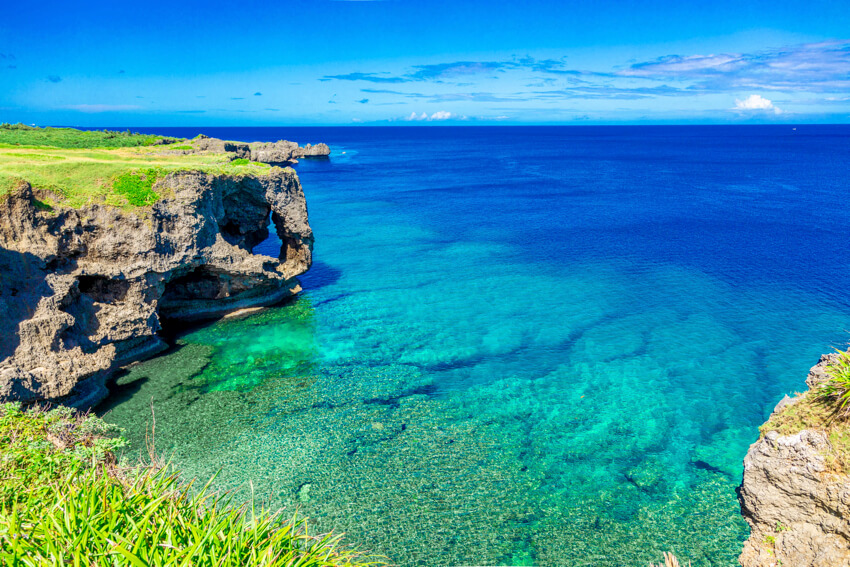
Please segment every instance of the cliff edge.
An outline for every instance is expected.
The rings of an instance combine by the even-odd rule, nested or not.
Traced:
[[[837,354],[823,356],[811,370],[806,381],[810,390],[793,398],[787,396],[779,403],[768,421],[761,429],[761,438],[751,446],[745,458],[743,481],[739,491],[742,513],[751,527],[751,535],[739,559],[743,567],[850,567],[850,440],[850,424],[838,417],[834,410],[817,398],[816,392],[829,378],[826,369],[837,362]]]
[[[190,320],[208,318],[241,308],[274,304],[300,290],[296,278],[311,266],[312,237],[304,194],[296,173],[291,168],[227,165],[233,154],[205,169],[175,167],[149,174],[151,188],[144,187],[144,173],[128,195],[156,196],[141,206],[112,206],[106,198],[80,206],[63,206],[55,193],[22,180],[0,198],[0,401],[32,402],[46,399],[86,408],[106,396],[105,381],[117,368],[157,353],[166,346],[158,334],[163,318]],[[278,258],[251,253],[253,248],[267,237],[270,219],[282,243]]]
[[[170,152],[186,155],[207,152],[224,152],[233,154],[236,159],[245,159],[255,162],[281,166],[293,165],[298,163],[298,159],[307,158],[327,158],[330,154],[330,147],[323,143],[300,145],[298,143],[285,140],[281,140],[274,142],[254,142],[250,143],[227,141],[201,135],[196,138],[168,148]]]

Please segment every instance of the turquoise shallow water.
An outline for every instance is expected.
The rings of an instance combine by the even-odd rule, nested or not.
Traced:
[[[169,353],[129,369],[101,409],[141,448],[154,405],[157,446],[190,476],[217,476],[218,485],[308,515],[316,531],[339,530],[362,547],[387,555],[400,565],[644,565],[669,549],[699,565],[733,565],[747,532],[735,496],[747,447],[780,395],[804,388],[805,371],[831,346],[846,343],[848,263],[842,251],[850,214],[846,195],[848,130],[837,128],[712,128],[252,129],[204,132],[232,139],[295,138],[303,142],[327,141],[335,150],[331,161],[298,164],[316,237],[315,266],[302,280],[305,292],[296,300],[244,319],[223,321],[183,334]],[[276,242],[267,242],[257,252],[273,251]]]

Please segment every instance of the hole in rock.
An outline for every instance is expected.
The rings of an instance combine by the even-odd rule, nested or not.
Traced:
[[[114,304],[112,303],[123,301],[129,289],[130,284],[123,280],[116,280],[104,276],[94,275],[83,275],[78,277],[78,287],[81,293],[88,295],[94,301],[99,303]]]
[[[266,227],[254,230],[244,231],[243,226],[233,221],[231,221],[219,226],[222,235],[227,242],[233,245],[241,247],[245,249],[250,250],[268,238],[269,233]]]
[[[268,237],[269,216],[271,211],[271,206],[265,200],[265,192],[256,180],[246,179],[236,186],[226,190],[223,200],[224,215],[219,221],[219,229],[226,242],[249,251]]]
[[[262,255],[269,256],[276,259],[280,256],[283,243],[276,229],[272,218],[273,214],[270,212],[267,218],[266,233],[266,238],[252,248],[251,252],[256,255]]]
[[[214,299],[226,296],[229,292],[224,281],[218,275],[204,266],[200,266],[182,276],[177,277],[167,282],[161,300],[165,304],[177,300],[206,299]]]

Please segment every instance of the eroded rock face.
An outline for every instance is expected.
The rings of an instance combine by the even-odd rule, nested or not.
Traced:
[[[235,154],[235,158],[250,158],[250,148],[248,143],[241,142],[227,141],[215,138],[210,138],[202,135],[193,141],[194,151],[205,151],[217,153],[231,153]]]
[[[804,430],[796,434],[783,436],[773,430],[751,446],[744,461],[744,474],[739,496],[743,515],[751,527],[751,535],[745,545],[740,561],[743,567],[846,567],[850,566],[850,476],[834,472],[827,464],[826,456],[831,449],[827,435],[822,431]],[[825,368],[834,355],[825,355],[810,372],[806,383],[812,388],[826,379]],[[782,399],[774,412],[780,412],[794,403],[794,398]]]
[[[198,153],[225,153],[230,155],[232,159],[249,159],[256,162],[266,163],[283,167],[296,164],[300,158],[327,158],[331,153],[328,145],[324,143],[300,145],[298,143],[285,140],[280,140],[276,142],[257,142],[249,143],[229,141],[200,135],[187,143],[192,147],[186,148],[186,143],[174,144],[185,149],[164,148],[163,153],[183,155]]]
[[[315,145],[307,144],[301,148],[297,143],[284,140],[275,142],[271,143],[256,142],[250,144],[250,159],[254,161],[282,165],[296,163],[298,158],[322,157],[326,157],[330,155],[330,149],[326,144],[320,143]]]
[[[313,239],[303,192],[294,170],[274,168],[268,176],[229,177],[193,172],[175,172],[159,182],[155,188],[168,196],[149,209],[130,212],[98,205],[76,210],[45,211],[34,198],[32,188],[25,186],[0,204],[0,401],[56,400],[79,406],[90,406],[106,395],[104,383],[111,372],[130,362],[156,354],[166,346],[157,335],[162,317],[189,320],[213,317],[235,309],[273,304],[299,291],[296,276],[310,268]],[[252,254],[251,249],[267,237],[270,216],[283,243],[279,258]]]

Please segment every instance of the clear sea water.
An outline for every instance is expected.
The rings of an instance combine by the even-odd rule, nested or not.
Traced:
[[[298,166],[316,239],[314,267],[301,280],[305,290],[296,300],[243,319],[219,322],[182,333],[172,351],[126,371],[100,410],[126,430],[137,451],[142,449],[154,406],[156,447],[190,476],[206,480],[218,471],[214,486],[310,517],[312,530],[344,532],[352,544],[390,557],[399,565],[643,566],[668,549],[700,566],[733,566],[748,532],[735,499],[744,455],[777,400],[803,388],[807,370],[822,353],[848,342],[850,262],[846,247],[850,220],[850,126],[716,126],[712,127],[268,128],[154,129],[187,137],[199,133],[239,140],[325,141],[334,149],[330,161],[302,161]],[[274,240],[257,249],[276,255]]]

